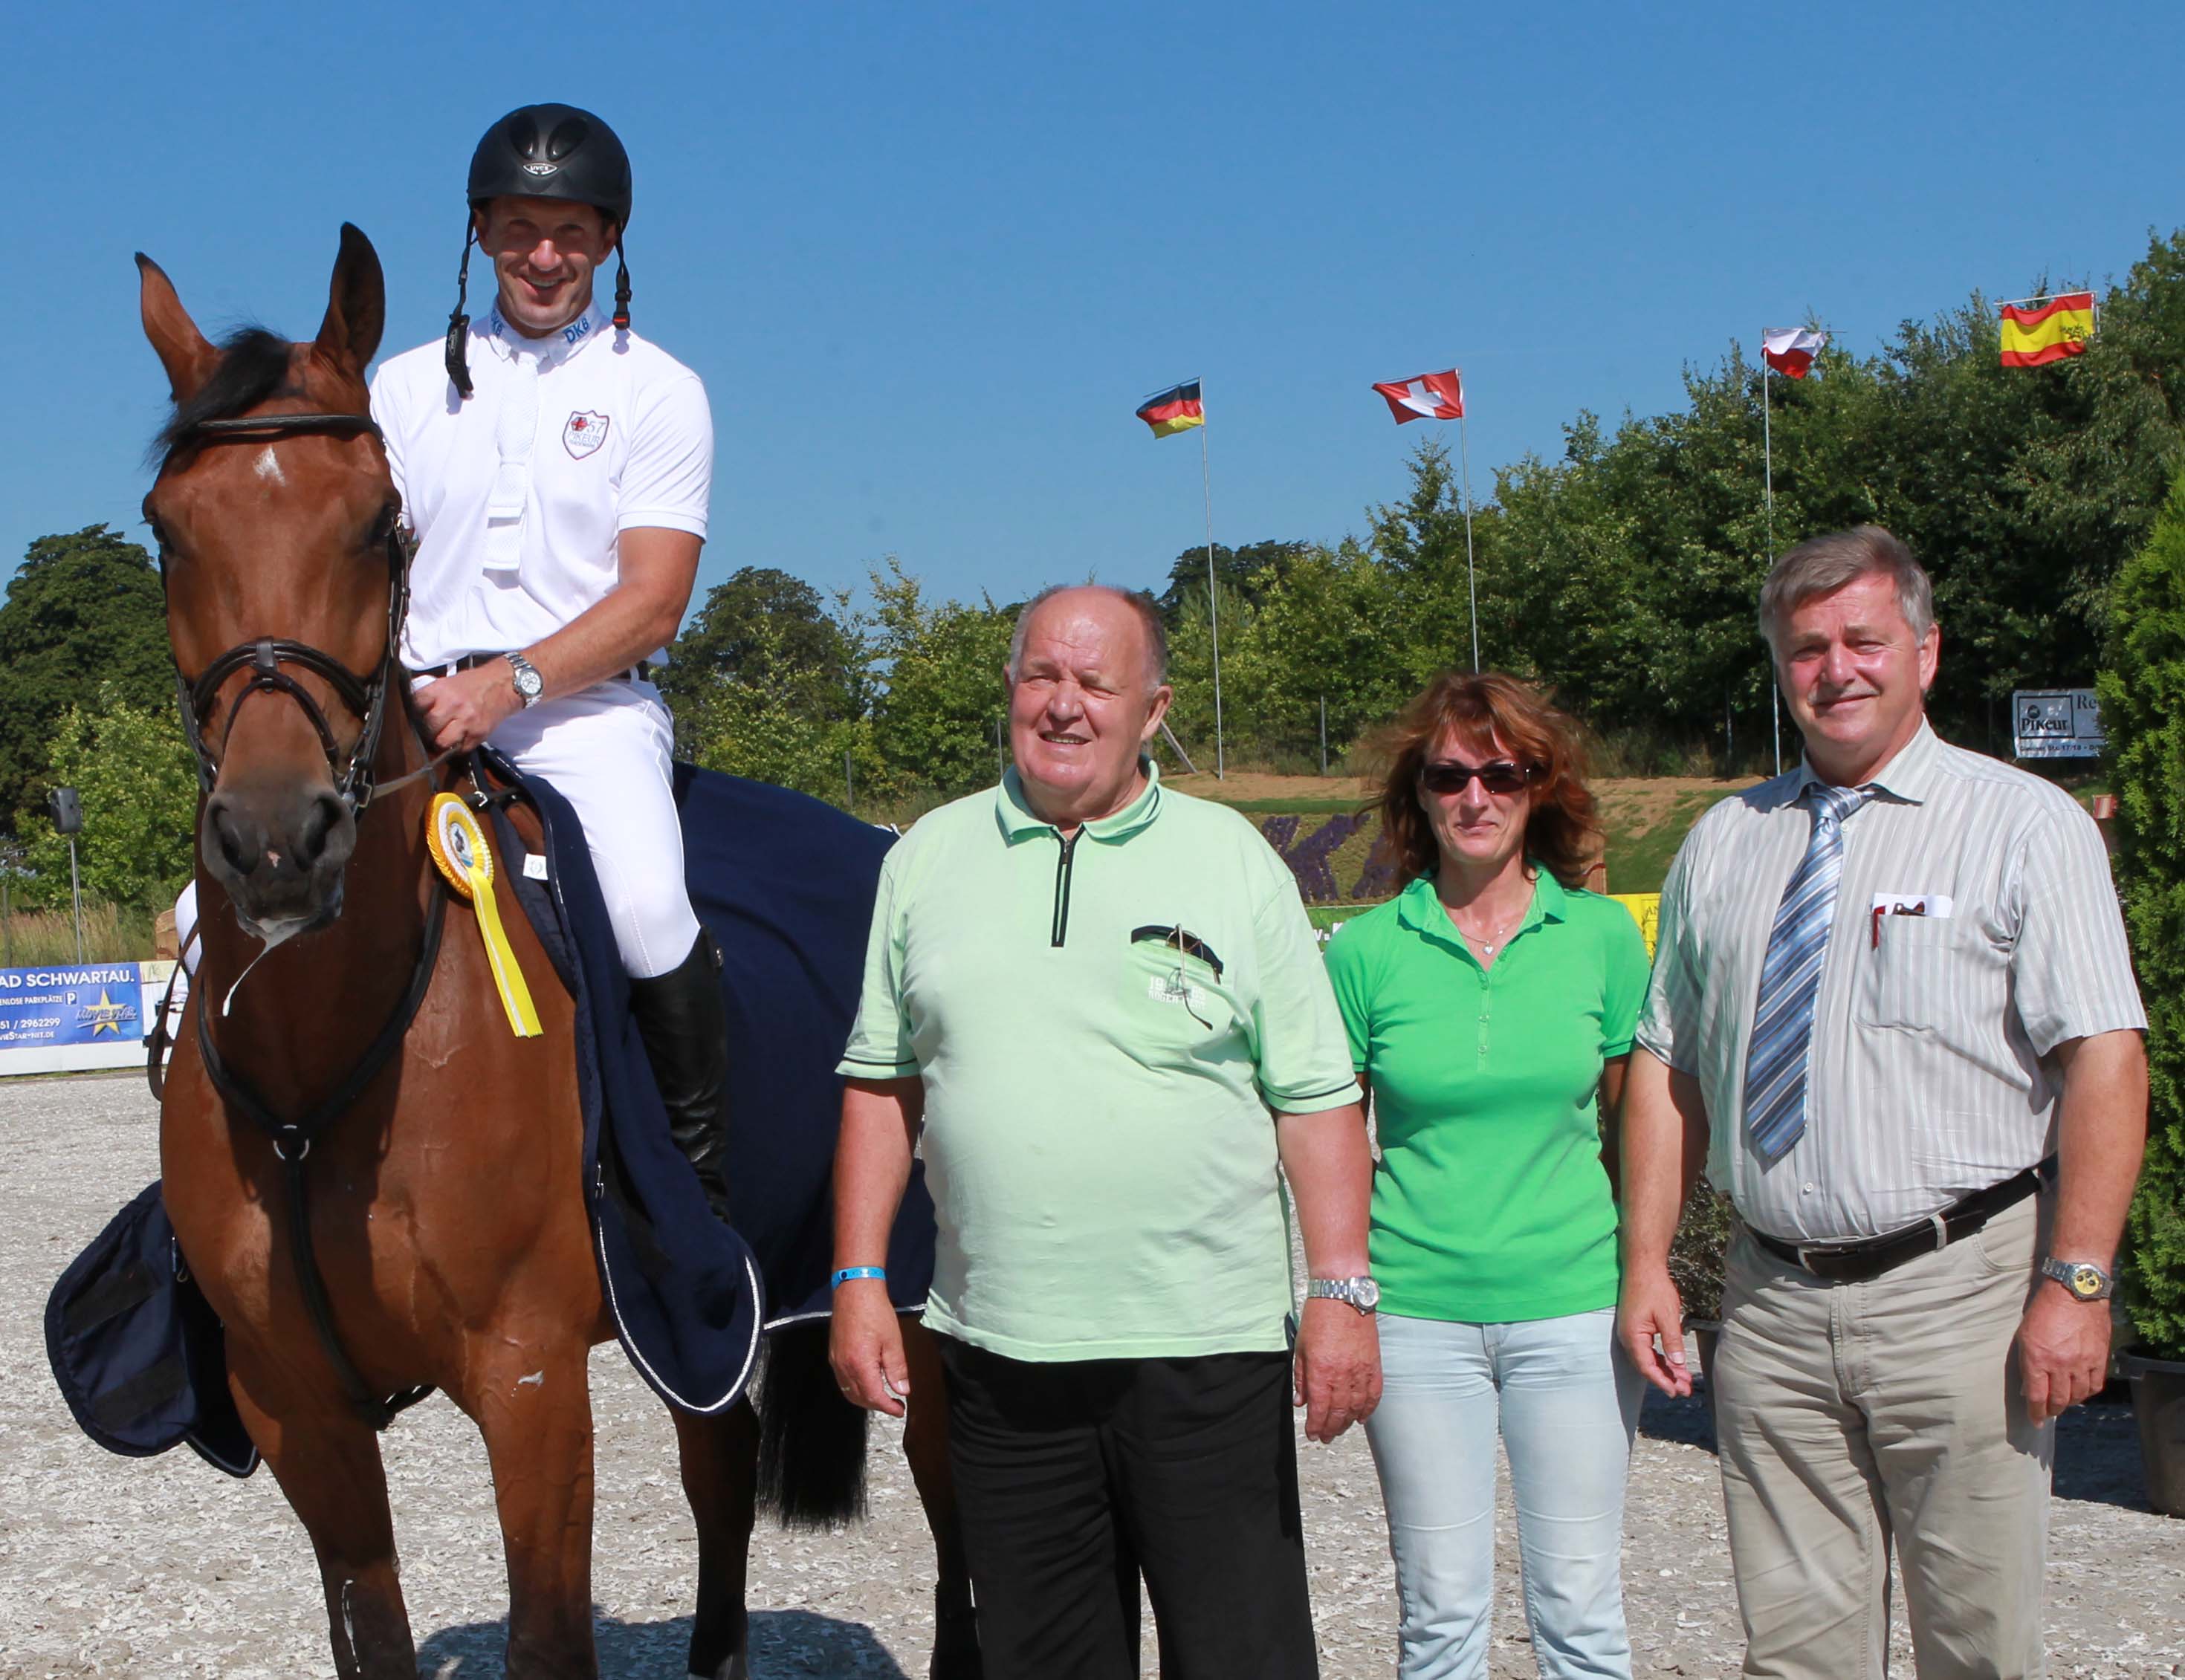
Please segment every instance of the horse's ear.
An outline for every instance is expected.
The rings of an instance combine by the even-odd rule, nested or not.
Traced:
[[[157,264],[141,252],[135,255],[141,276],[140,305],[144,331],[169,377],[173,400],[180,405],[200,388],[218,361],[218,353],[204,338],[182,303],[171,282]]]
[[[384,279],[381,264],[369,239],[355,226],[343,224],[341,246],[331,281],[329,306],[316,341],[316,349],[323,355],[360,377],[377,349],[385,325]]]

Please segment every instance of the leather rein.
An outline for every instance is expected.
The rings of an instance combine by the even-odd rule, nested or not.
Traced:
[[[230,707],[220,741],[223,755],[243,704],[257,693],[283,693],[301,709],[320,740],[338,797],[360,822],[377,793],[433,773],[449,755],[433,757],[420,735],[428,761],[422,769],[377,785],[372,774],[391,689],[400,678],[400,642],[409,600],[408,560],[398,530],[390,530],[385,549],[389,576],[385,649],[370,678],[360,678],[332,656],[308,644],[265,636],[239,643],[214,660],[193,681],[176,668],[184,734],[195,759],[202,795],[213,793],[221,764],[205,744],[222,686],[238,673],[249,670],[251,678]],[[198,996],[197,1041],[208,1080],[226,1107],[246,1116],[268,1139],[285,1172],[290,1241],[300,1292],[322,1350],[354,1409],[375,1431],[384,1430],[395,1415],[433,1393],[430,1384],[383,1396],[366,1383],[341,1341],[311,1238],[307,1163],[313,1143],[350,1108],[397,1053],[431,986],[444,924],[447,888],[434,869],[421,948],[410,981],[378,1034],[331,1091],[299,1116],[284,1118],[228,1064],[214,1043],[207,996]],[[383,437],[375,421],[363,414],[299,413],[199,421],[182,432],[176,447],[310,434]],[[321,705],[282,667],[295,666],[323,679],[360,725],[345,762]],[[163,543],[159,561],[165,591],[166,559]],[[416,729],[405,692],[404,715]]]

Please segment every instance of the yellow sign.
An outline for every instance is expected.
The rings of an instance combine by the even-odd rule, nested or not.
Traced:
[[[1643,933],[1651,959],[1656,948],[1660,901],[1660,894],[1617,894],[1611,896],[1631,914]]]
[[[484,833],[464,801],[455,793],[437,794],[428,810],[427,840],[434,861],[455,892],[472,904],[496,986],[514,1035],[519,1037],[539,1035],[543,1030],[518,962],[500,918],[494,887],[494,862]]]

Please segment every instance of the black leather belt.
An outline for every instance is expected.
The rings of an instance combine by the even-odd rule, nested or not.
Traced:
[[[506,653],[496,652],[488,653],[481,652],[466,656],[452,662],[455,670],[468,671],[482,665],[506,661]],[[634,682],[642,682],[650,680],[651,668],[646,661],[640,661],[625,670],[612,673],[606,680],[623,680]]]
[[[2037,1193],[2055,1164],[2054,1158],[1990,1187],[1969,1195],[1917,1225],[1872,1238],[1839,1242],[1794,1244],[1746,1227],[1754,1242],[1767,1253],[1830,1283],[1864,1282],[1921,1255],[1932,1253],[1981,1230],[1993,1216]]]

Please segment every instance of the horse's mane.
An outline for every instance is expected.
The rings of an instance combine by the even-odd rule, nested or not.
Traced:
[[[305,394],[289,382],[292,343],[261,327],[247,324],[231,333],[220,345],[220,359],[210,377],[188,399],[178,404],[154,440],[153,452],[165,462],[199,422],[237,416],[270,399]]]

